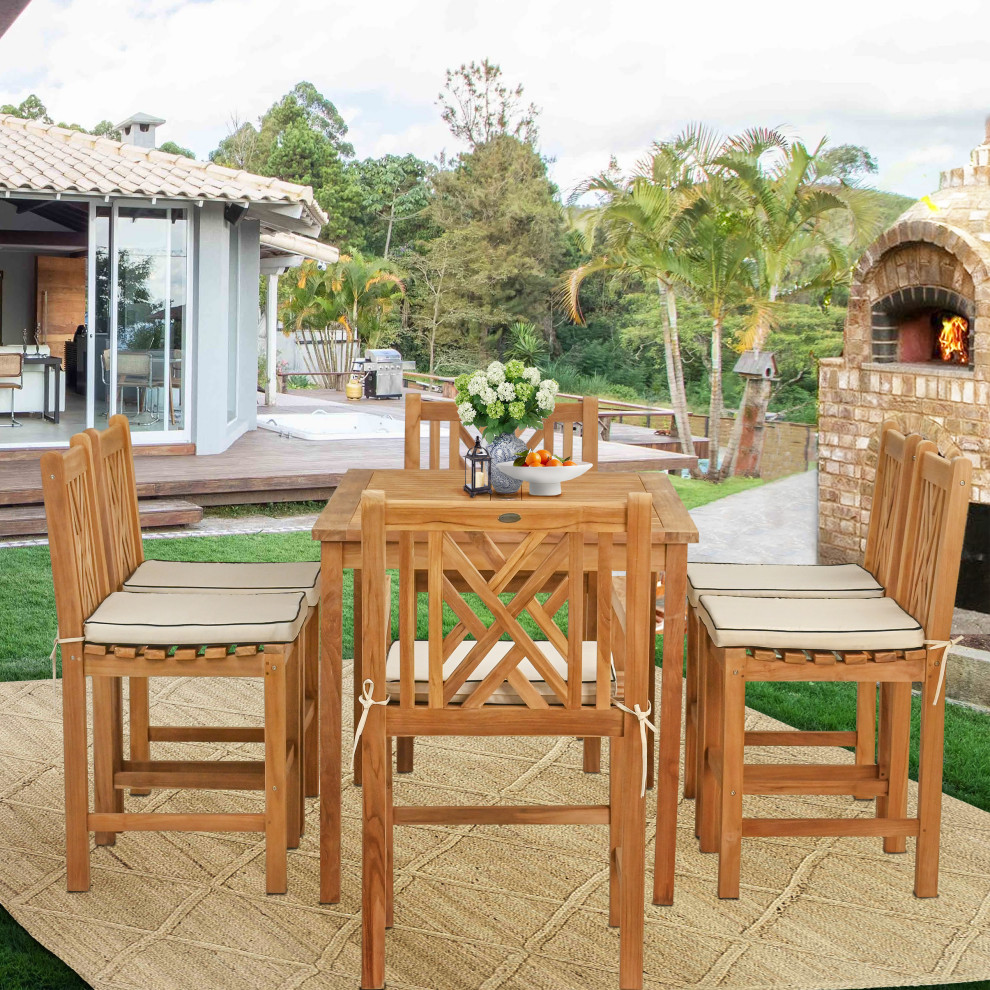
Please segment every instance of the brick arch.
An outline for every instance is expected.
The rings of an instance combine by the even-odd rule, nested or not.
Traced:
[[[936,420],[920,413],[906,412],[889,412],[884,419],[891,421],[896,429],[903,434],[916,433],[936,444],[940,455],[949,458],[963,455],[953,435],[946,427]],[[878,435],[870,439],[868,450],[870,462],[875,465],[879,442]]]
[[[853,283],[862,282],[888,252],[898,247],[920,242],[938,246],[959,260],[977,286],[988,279],[987,249],[979,240],[966,230],[933,220],[902,220],[882,234],[864,251],[853,272]]]

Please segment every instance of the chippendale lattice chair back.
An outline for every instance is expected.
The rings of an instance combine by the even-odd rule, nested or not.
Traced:
[[[452,506],[422,501],[387,501],[381,492],[368,491],[362,497],[364,728],[361,738],[364,771],[363,988],[384,986],[384,935],[392,915],[392,826],[428,822],[530,824],[597,823],[610,825],[610,921],[620,927],[620,982],[623,987],[641,986],[644,880],[646,728],[641,725],[648,712],[649,612],[652,606],[650,561],[652,501],[645,492],[614,503],[544,506],[521,500],[507,513],[503,504],[475,502]],[[391,738],[417,735],[611,737],[610,802],[594,806],[394,807],[391,794]],[[385,569],[386,533],[397,535],[399,547],[399,640],[388,647],[390,623]],[[590,569],[598,573],[597,640],[586,641],[584,575]],[[625,663],[622,708],[613,701],[612,645],[617,626],[624,626],[622,642]],[[427,571],[427,640],[417,640],[417,571]],[[515,548],[503,556],[487,534],[499,528],[519,534]],[[621,611],[613,607],[612,573],[626,571],[626,601]],[[519,621],[526,611],[542,638],[535,640]],[[554,617],[567,604],[566,628],[559,628]],[[458,620],[444,631],[445,604]],[[517,575],[521,579],[510,601],[502,600]],[[494,573],[488,570],[493,551],[502,558]],[[462,583],[476,598],[461,593]]]

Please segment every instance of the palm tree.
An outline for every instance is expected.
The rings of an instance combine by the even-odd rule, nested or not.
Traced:
[[[722,351],[725,318],[751,300],[755,274],[753,259],[756,232],[750,216],[740,209],[733,183],[717,173],[706,181],[695,202],[681,213],[675,240],[681,247],[670,260],[670,276],[675,283],[685,288],[704,308],[712,322],[710,355],[709,462],[707,477],[711,480],[719,480],[719,429],[723,412],[723,384]]]
[[[704,181],[710,163],[722,149],[721,142],[709,129],[692,125],[670,142],[655,143],[627,179],[618,179],[609,171],[587,181],[579,191],[599,194],[602,202],[586,215],[585,239],[589,254],[599,246],[600,254],[567,274],[564,294],[571,319],[583,323],[579,300],[580,285],[592,274],[600,272],[655,285],[661,300],[661,320],[667,381],[682,451],[693,456],[694,446],[686,398],[678,321],[677,296],[679,288],[675,272],[680,244],[678,238],[684,235],[683,215],[695,199],[696,185]]]
[[[314,262],[305,262],[299,271],[299,277],[279,307],[284,326],[296,331],[306,345],[303,352],[312,371],[325,376],[351,368],[359,344],[363,342],[372,347],[384,346],[397,331],[392,317],[405,291],[404,283],[384,262],[355,256],[342,255],[336,264],[321,270]]]
[[[506,349],[506,356],[521,360],[528,365],[537,366],[547,359],[547,343],[543,335],[535,324],[528,322],[516,322],[509,327],[509,343]]]
[[[747,329],[738,342],[739,349],[763,349],[772,330],[783,301],[801,295],[824,293],[849,276],[849,258],[838,238],[838,219],[850,220],[856,230],[875,228],[877,219],[867,200],[843,181],[832,181],[823,158],[824,140],[812,151],[799,142],[766,141],[758,131],[739,137],[714,164],[732,182],[753,225],[753,261],[755,276]],[[748,378],[723,463],[722,477],[735,473],[759,475],[764,433],[761,428],[770,398],[770,382]]]

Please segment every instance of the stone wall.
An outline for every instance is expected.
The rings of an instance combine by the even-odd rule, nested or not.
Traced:
[[[764,480],[773,480],[807,470],[815,465],[818,459],[818,433],[814,425],[772,420],[765,425],[765,442],[760,474]],[[701,415],[691,415],[692,431],[698,435],[708,435],[708,418]],[[723,449],[728,442],[734,421],[732,418],[723,418],[720,431],[720,443]]]

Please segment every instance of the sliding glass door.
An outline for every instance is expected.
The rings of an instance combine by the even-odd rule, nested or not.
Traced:
[[[136,442],[155,442],[161,433],[178,434],[177,440],[187,434],[188,287],[189,277],[188,221],[185,209],[138,205],[97,207],[94,219],[94,242],[96,285],[94,332],[94,412],[98,429],[109,415],[120,413],[128,417]]]

